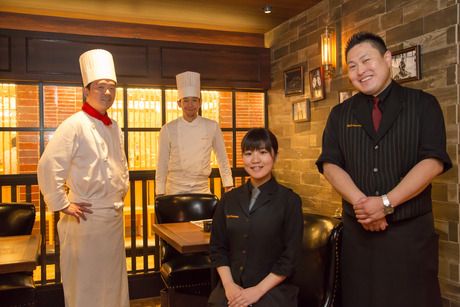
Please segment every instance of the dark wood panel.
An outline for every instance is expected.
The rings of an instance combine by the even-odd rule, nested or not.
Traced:
[[[9,36],[1,36],[0,34],[0,71],[10,71],[11,69],[11,41]]]
[[[240,51],[210,50],[206,50],[170,48],[162,48],[161,57],[162,55],[162,78],[174,78],[175,75],[185,70],[195,71],[200,72],[201,76],[202,82],[220,80],[244,82],[261,82],[261,64],[259,61],[259,54],[248,51],[246,52]]]
[[[13,56],[10,60],[11,66],[9,71],[0,71],[0,79],[10,81],[18,80],[25,81],[62,82],[80,84],[81,80],[78,61],[80,54],[89,49],[98,48],[106,49],[112,53],[114,57],[119,85],[144,86],[175,86],[175,75],[186,70],[193,70],[202,73],[202,87],[210,88],[268,89],[270,85],[270,54],[267,48],[229,46],[134,39],[129,39],[37,32],[0,29],[0,37],[10,37],[11,43],[6,40],[0,40],[0,50],[10,49]]]
[[[68,74],[80,76],[79,57],[84,51],[98,48],[105,49],[111,52],[113,56],[118,77],[147,77],[148,69],[148,63],[147,46],[133,46],[87,42],[40,38],[26,38],[27,52],[27,72],[32,73],[57,75],[56,74]]]

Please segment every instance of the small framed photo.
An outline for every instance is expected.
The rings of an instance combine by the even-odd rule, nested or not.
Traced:
[[[392,53],[392,78],[400,83],[409,81],[418,80],[421,78],[420,48],[421,47],[418,45],[412,47],[396,51]]]
[[[309,121],[311,120],[310,103],[310,99],[308,98],[292,103],[292,118],[294,122],[300,122]]]
[[[314,69],[309,72],[309,78],[310,86],[311,100],[314,101],[325,99],[324,80],[324,75],[323,70],[319,67]]]
[[[352,97],[352,91],[350,90],[346,90],[342,91],[339,91],[338,94],[338,99],[339,103],[341,103],[345,101],[347,99],[351,97]]]
[[[293,68],[292,68],[284,72],[285,95],[285,96],[298,95],[303,94],[304,92],[304,79],[303,66],[298,66]]]
[[[350,98],[354,95],[358,93],[358,91],[354,90],[343,90],[338,92],[338,99],[339,103],[341,103],[345,101],[346,99]]]

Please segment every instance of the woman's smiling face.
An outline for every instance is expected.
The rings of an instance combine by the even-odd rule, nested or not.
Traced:
[[[253,186],[257,187],[270,180],[272,176],[272,170],[274,165],[275,159],[275,155],[272,149],[270,153],[267,149],[261,148],[262,149],[251,150],[247,150],[243,152],[243,162],[245,171],[250,175],[251,179],[250,179]]]

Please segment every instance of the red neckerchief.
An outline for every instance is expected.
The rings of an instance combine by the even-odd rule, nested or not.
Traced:
[[[82,107],[82,110],[89,115],[101,121],[107,126],[112,124],[112,122],[111,120],[106,113],[103,115],[101,114],[89,104],[85,102]]]

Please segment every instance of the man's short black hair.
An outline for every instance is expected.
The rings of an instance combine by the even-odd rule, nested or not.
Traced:
[[[347,57],[349,51],[355,46],[364,42],[366,42],[370,44],[375,48],[382,54],[380,55],[384,55],[387,50],[388,50],[384,41],[381,37],[373,33],[369,32],[357,32],[351,36],[347,43],[345,51]]]
[[[241,150],[243,154],[247,150],[251,151],[264,149],[270,152],[273,150],[274,155],[276,156],[278,152],[278,143],[276,137],[269,129],[265,128],[253,128],[247,132],[243,139],[241,143]]]

